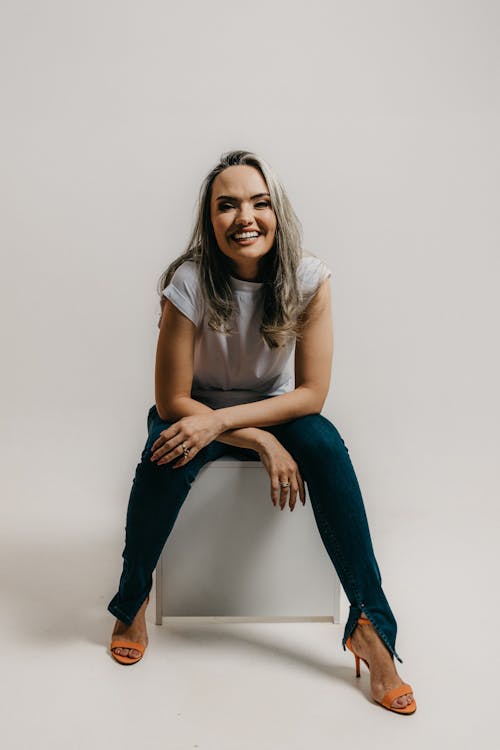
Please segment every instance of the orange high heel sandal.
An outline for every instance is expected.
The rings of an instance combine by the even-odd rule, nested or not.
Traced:
[[[143,644],[129,640],[123,639],[118,636],[111,641],[110,648],[111,654],[115,660],[123,664],[133,664],[140,660],[143,657],[146,646]],[[113,649],[118,647],[118,648],[124,648],[135,649],[140,652],[140,656],[136,657],[132,657],[128,655],[116,654]],[[148,594],[146,601],[146,607],[150,598]]]
[[[110,643],[110,651],[115,660],[123,664],[133,664],[140,660],[144,654],[145,648],[144,644],[128,640],[116,639]],[[141,655],[137,657],[132,657],[115,653],[113,649],[118,647],[123,648],[135,649],[140,651]]]
[[[387,692],[383,697],[381,701],[374,699],[379,704],[391,711],[402,714],[413,714],[416,710],[416,703],[414,698],[406,707],[395,707],[391,705],[395,699],[405,694],[413,692],[412,688],[408,683],[404,683],[399,686]],[[363,660],[369,671],[369,665],[365,658],[359,656],[352,648],[351,637],[349,636],[346,641],[346,647],[355,655],[356,673],[356,677],[360,677],[360,660]],[[357,622],[360,624],[372,623],[370,620],[362,615]]]

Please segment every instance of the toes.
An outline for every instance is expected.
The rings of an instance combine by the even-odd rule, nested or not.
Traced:
[[[141,656],[140,652],[138,650],[134,649],[125,648],[119,647],[115,647],[114,649],[113,647],[113,652],[119,655],[127,656],[131,658],[137,658]]]
[[[409,693],[411,694],[404,694],[404,695],[397,698],[392,704],[393,708],[394,707],[400,708],[399,707],[403,708],[412,703],[413,699],[413,694]]]

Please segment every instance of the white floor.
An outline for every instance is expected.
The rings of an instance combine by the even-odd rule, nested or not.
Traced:
[[[498,586],[493,572],[497,546],[495,530],[458,514],[447,526],[443,545],[443,527],[412,518],[412,534],[397,534],[404,520],[393,515],[384,528],[372,529],[384,583],[398,621],[397,649],[405,663],[396,663],[400,676],[413,685],[418,706],[416,714],[404,717],[387,711],[370,700],[368,672],[362,664],[362,679],[355,678],[354,657],[341,649],[343,626],[324,623],[197,624],[164,622],[161,627],[154,625],[154,599],[147,612],[150,642],[142,662],[126,667],[114,661],[107,650],[114,619],[105,608],[115,589],[120,563],[120,534],[110,539],[111,521],[103,515],[100,524],[73,528],[71,533],[53,532],[49,512],[25,521],[11,515],[0,550],[2,597],[2,678],[0,682],[1,737],[3,750],[34,748],[62,750],[157,748],[220,750],[302,750],[306,748],[419,748],[470,748],[473,744],[486,750],[497,747],[496,682],[499,663],[495,634],[498,630]],[[405,567],[399,571],[393,566],[397,560]]]

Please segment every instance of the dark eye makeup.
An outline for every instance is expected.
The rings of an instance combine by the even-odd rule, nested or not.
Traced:
[[[227,206],[229,208],[233,207],[233,204],[225,202],[218,205],[220,210],[225,210]],[[263,206],[270,206],[270,202],[268,201],[260,201],[254,205],[256,205],[256,207]]]

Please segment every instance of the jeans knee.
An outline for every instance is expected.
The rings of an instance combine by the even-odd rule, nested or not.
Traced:
[[[344,442],[340,434],[332,422],[321,414],[309,414],[295,421],[294,426],[294,440],[300,452],[311,458],[319,458],[323,461],[326,460],[330,461],[337,456],[343,456],[347,450]]]
[[[167,429],[169,425],[165,423],[153,425],[150,429],[146,443],[141,455],[141,462],[149,461],[151,457],[153,452],[152,448],[153,444],[157,441],[163,431]],[[151,463],[154,465],[154,462]]]

